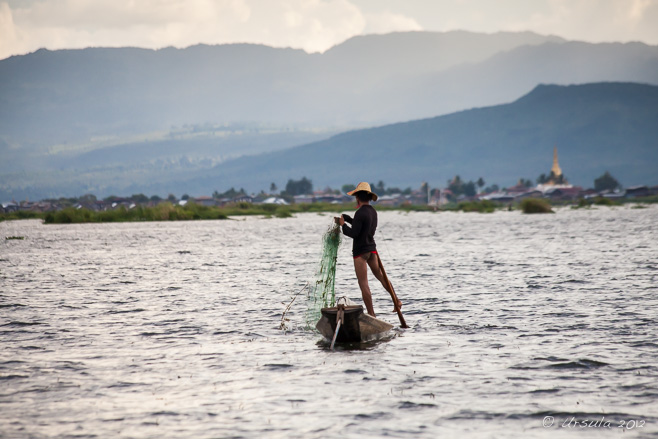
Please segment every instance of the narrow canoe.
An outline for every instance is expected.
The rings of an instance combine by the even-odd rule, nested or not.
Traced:
[[[363,312],[363,307],[360,305],[346,305],[344,311],[344,320],[340,327],[336,338],[336,342],[341,343],[348,343],[372,341],[383,337],[394,327],[386,322],[373,317]],[[338,307],[331,307],[321,309],[322,316],[316,325],[316,327],[323,336],[329,340],[333,339],[336,328]]]

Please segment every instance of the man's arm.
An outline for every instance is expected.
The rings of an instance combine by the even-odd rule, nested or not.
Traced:
[[[346,222],[349,222],[353,225],[350,227],[346,224],[342,224],[342,230],[345,235],[355,239],[359,234],[362,228],[362,222],[358,211],[355,215],[354,219],[344,214],[343,216]]]

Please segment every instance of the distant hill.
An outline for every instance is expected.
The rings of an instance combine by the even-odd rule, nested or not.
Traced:
[[[562,170],[572,183],[592,188],[594,179],[609,170],[623,185],[658,184],[658,86],[629,83],[596,83],[576,86],[539,85],[530,93],[509,104],[469,110],[433,118],[343,133],[326,140],[278,152],[228,161],[216,167],[205,177],[179,183],[192,191],[235,185],[254,190],[266,189],[270,182],[283,183],[289,178],[310,177],[317,188],[327,185],[334,187],[363,180],[375,182],[381,180],[391,186],[405,186],[427,181],[434,185],[443,186],[449,178],[459,174],[464,179],[483,177],[485,181],[503,186],[513,185],[520,177],[535,180],[537,176],[550,171],[553,147],[558,147]]]
[[[493,34],[486,34],[461,31],[441,32],[399,32],[380,35],[356,36],[330,49],[318,58],[323,79],[338,83],[343,87],[357,89],[372,87],[373,83],[388,78],[398,81],[427,74],[433,74],[455,66],[466,64],[477,64],[499,53],[525,46],[537,46],[548,42],[563,43],[564,39],[552,36],[544,36],[529,32],[501,32]]]
[[[163,191],[182,195],[184,188],[179,188],[174,182],[193,178],[204,173],[220,162],[247,154],[255,154],[280,150],[329,137],[337,131],[327,130],[294,130],[278,129],[252,124],[242,126],[218,127],[190,126],[165,135],[155,133],[123,139],[110,137],[85,144],[72,145],[62,144],[51,147],[42,152],[31,152],[0,142],[0,201],[53,198],[91,193],[101,196],[141,193],[157,186],[156,192]]]
[[[456,110],[493,105],[509,101],[524,94],[539,84],[554,84],[563,85],[593,83],[607,81],[644,83],[658,86],[658,47],[648,46],[641,43],[625,43],[593,44],[578,42],[547,43],[536,46],[521,46],[505,52],[498,53],[480,63],[459,65],[434,74],[417,77],[413,81],[399,82],[389,89],[386,100],[373,100],[381,109],[404,108],[413,119],[452,112]]]
[[[38,51],[31,54],[0,60],[0,141],[26,148],[87,141],[98,136],[123,136],[166,130],[186,124],[225,124],[251,122],[287,125],[361,127],[431,116],[473,107],[508,102],[541,82],[565,84],[601,81],[625,81],[658,83],[658,47],[641,44],[602,44],[568,43],[556,37],[525,33],[481,34],[455,31],[443,33],[411,32],[355,37],[321,54],[249,44],[199,45],[183,49],[92,48],[79,50]]]

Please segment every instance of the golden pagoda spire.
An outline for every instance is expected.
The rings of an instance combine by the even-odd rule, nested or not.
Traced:
[[[562,174],[562,172],[558,162],[558,158],[557,147],[554,147],[554,151],[553,164],[551,170],[555,178],[559,178]]]

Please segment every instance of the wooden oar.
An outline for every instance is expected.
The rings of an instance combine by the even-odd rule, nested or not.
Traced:
[[[330,349],[334,351],[334,347],[336,340],[341,324],[342,320],[338,320],[336,325],[336,329],[333,338],[331,342]]]
[[[345,305],[343,304],[339,304],[338,306],[337,304],[336,325],[336,329],[332,340],[331,343],[330,349],[334,351],[334,347],[339,331],[340,327],[344,319],[344,315]]]
[[[388,286],[387,290],[391,296],[394,304],[394,310],[397,312],[402,328],[409,328],[402,314],[400,307],[398,307],[398,298],[388,277],[385,270],[380,257],[378,253],[376,253],[381,271],[385,281]]]

